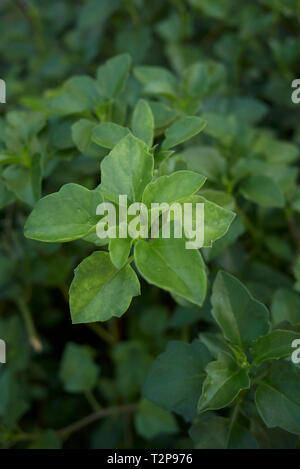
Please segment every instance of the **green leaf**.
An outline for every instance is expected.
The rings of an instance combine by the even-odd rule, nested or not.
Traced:
[[[123,138],[105,158],[101,165],[101,173],[102,177],[100,189],[106,198],[114,202],[118,203],[119,199],[119,195],[127,195],[129,202],[142,201],[142,195],[147,184],[152,180],[154,163],[153,156],[148,152],[148,148],[145,143],[129,134],[127,137]]]
[[[75,276],[70,288],[70,306],[72,319],[73,323],[85,323],[101,321],[105,321],[113,317],[121,317],[128,308],[133,297],[140,294],[140,288],[138,279],[132,268],[128,265],[119,270],[112,264],[109,254],[105,252],[96,251],[82,262],[75,270]]]
[[[167,129],[165,133],[166,137],[162,145],[162,149],[167,150],[188,140],[203,130],[206,124],[204,120],[196,116],[187,116],[182,118],[173,124]]]
[[[268,428],[278,427],[295,434],[300,435],[300,376],[299,369],[294,365],[285,361],[274,362],[263,382],[260,383],[257,389],[255,398],[258,411]]]
[[[105,62],[105,64],[100,66],[97,71],[97,78],[99,91],[102,96],[107,99],[112,99],[117,97],[124,89],[126,85],[130,70],[131,64],[131,58],[129,54],[125,53],[114,57]]]
[[[258,449],[258,445],[255,439],[246,428],[236,423],[232,425],[230,419],[212,414],[206,414],[201,417],[200,421],[196,422],[191,428],[189,433],[195,444],[195,449]]]
[[[95,122],[87,119],[81,119],[74,124],[73,123],[72,130],[72,137],[75,144],[80,152],[87,156],[92,157],[98,157],[103,155],[103,151],[92,141],[92,135],[94,130],[96,126]]]
[[[153,144],[154,130],[154,119],[151,108],[147,101],[140,99],[135,107],[133,114],[132,121],[132,128],[134,135],[146,143],[150,148]]]
[[[212,181],[218,182],[220,180],[226,169],[226,161],[224,157],[220,154],[218,150],[212,147],[206,146],[197,146],[188,148],[181,153],[182,156],[188,165],[188,169],[199,172],[205,176]]]
[[[154,403],[168,410],[173,411],[181,415],[187,420],[191,420],[196,414],[197,403],[205,376],[204,369],[211,358],[206,348],[199,341],[195,341],[191,344],[187,344],[182,342],[174,341],[168,344],[166,351],[155,360],[150,369],[147,378],[143,387],[143,393],[145,397]]]
[[[188,198],[184,199],[180,201],[182,204],[187,203],[192,203],[193,205],[203,203],[204,205],[204,242],[203,247],[211,247],[214,242],[219,239],[223,237],[227,232],[236,215],[230,210],[228,210],[208,200],[203,197],[198,195],[195,195]],[[194,209],[192,213],[193,219],[193,228],[196,228],[196,212]]]
[[[179,430],[179,428],[175,418],[172,413],[160,407],[145,399],[143,399],[140,404],[138,410],[135,414],[134,420],[137,433],[145,439],[150,440],[162,434],[170,434],[168,435],[176,434]]]
[[[221,354],[217,361],[209,363],[207,367],[206,366],[207,377],[203,385],[202,394],[198,403],[198,412],[204,412],[210,410],[215,410],[223,408],[230,404],[238,395],[241,390],[250,388],[250,379],[246,369],[240,368],[233,358],[226,354]]]
[[[256,365],[259,365],[265,361],[270,360],[284,358],[291,356],[293,352],[292,343],[295,339],[300,339],[300,333],[292,331],[284,330],[275,330],[266,336],[258,338],[251,347],[251,352]]]
[[[112,149],[116,146],[122,138],[126,137],[130,132],[127,128],[111,122],[104,122],[97,125],[94,129],[92,135],[92,141],[101,146],[105,148]]]
[[[133,239],[129,238],[112,238],[109,242],[109,249],[110,257],[112,262],[116,268],[121,269],[125,264],[126,263],[129,256],[133,241]]]
[[[266,208],[277,207],[283,207],[285,202],[283,195],[280,189],[276,183],[269,177],[264,175],[251,175],[241,184],[240,189],[241,194],[247,199],[261,206]]]
[[[174,121],[177,115],[177,113],[175,110],[163,103],[149,100],[148,103],[150,105],[154,118],[155,125],[155,129],[161,129],[168,126],[169,125]]]
[[[261,303],[253,298],[252,296],[242,283],[230,274],[220,271],[215,279],[211,301],[213,307],[212,314],[222,331],[226,339],[232,343],[243,348],[247,347],[252,341],[263,335],[266,335],[269,331],[269,314],[267,308]]]
[[[143,201],[149,208],[152,203],[167,203],[171,204],[180,200],[181,199],[188,197],[196,192],[202,187],[205,182],[206,178],[198,173],[190,171],[178,171],[168,176],[161,176],[154,181],[149,183],[145,189],[143,196]]]
[[[177,88],[177,80],[175,76],[167,69],[162,67],[154,66],[139,66],[134,68],[134,74],[141,83],[145,85],[144,92],[154,94],[161,94],[176,99],[178,95]]]
[[[41,434],[38,440],[30,444],[28,449],[32,450],[49,449],[47,450],[52,449],[57,450],[62,448],[62,442],[61,440],[55,431],[51,430],[46,430],[41,433]]]
[[[114,382],[116,383],[117,391],[117,395],[121,395],[125,401],[140,398],[141,392],[141,388],[145,380],[148,371],[151,365],[153,358],[148,351],[148,347],[144,341],[132,340],[133,341],[120,342],[112,348],[111,353],[115,367],[116,368]]]
[[[65,347],[60,369],[60,378],[63,382],[64,388],[67,392],[74,393],[78,393],[90,391],[95,387],[99,373],[99,367],[94,362],[89,349],[83,346],[70,342]]]
[[[99,191],[91,191],[77,184],[67,184],[60,189],[60,191],[49,195],[41,199],[37,204],[27,220],[24,228],[25,236],[29,238],[46,242],[65,242],[81,238],[94,231],[99,218],[96,214],[96,210],[98,205],[103,202],[103,198]]]
[[[271,309],[272,315],[272,319],[274,324],[279,324],[280,322],[287,321],[294,325],[300,325],[300,295],[294,291],[284,288],[279,288],[275,293],[272,302]]]
[[[9,428],[14,428],[21,417],[27,412],[29,405],[23,391],[23,386],[19,380],[18,381],[17,376],[9,367],[8,369],[5,364],[1,369],[0,376],[0,385],[1,393],[0,408],[0,412],[1,422],[2,426]]]
[[[216,360],[220,354],[221,352],[222,354],[226,353],[232,356],[232,352],[230,348],[222,336],[218,334],[215,334],[207,332],[206,333],[202,333],[198,336],[201,341],[207,348],[211,354]]]
[[[185,247],[185,239],[175,238],[168,239],[164,238],[157,238],[149,242],[140,239],[136,244],[134,254],[136,265],[140,273],[148,282],[168,291],[178,295],[192,302],[201,306],[205,298],[206,292],[206,278],[205,267],[200,253],[196,250],[187,250]]]

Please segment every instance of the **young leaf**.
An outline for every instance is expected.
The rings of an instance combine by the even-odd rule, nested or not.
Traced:
[[[123,267],[127,260],[130,253],[131,248],[133,241],[133,239],[129,238],[112,238],[109,242],[109,249],[110,257],[112,262],[116,268],[120,269]]]
[[[103,150],[98,147],[94,142],[93,144],[92,137],[93,131],[96,126],[95,122],[87,119],[81,119],[74,124],[73,123],[72,130],[72,138],[79,151],[86,156],[94,157],[98,157],[103,155]]]
[[[128,78],[131,65],[131,58],[129,54],[125,53],[114,57],[108,60],[105,64],[100,66],[97,71],[97,78],[99,91],[102,96],[107,99],[112,99],[117,97],[124,89]]]
[[[152,203],[163,203],[163,202],[171,204],[195,193],[202,187],[205,182],[206,178],[198,173],[190,171],[178,171],[168,176],[161,176],[154,181],[149,183],[145,189],[143,196],[143,201],[149,208]]]
[[[75,270],[75,276],[70,288],[70,307],[73,324],[94,322],[107,320],[114,316],[119,318],[125,313],[129,306],[133,297],[140,294],[140,287],[138,279],[132,268],[128,265],[119,270],[112,264],[108,253],[99,251],[96,251],[82,262]]]
[[[251,175],[241,184],[240,189],[241,194],[247,199],[261,206],[266,208],[277,207],[284,207],[284,198],[282,193],[280,189],[276,183],[269,177],[264,175]]]
[[[101,173],[102,177],[100,189],[106,198],[114,202],[118,203],[119,195],[127,195],[129,203],[142,201],[142,195],[147,184],[152,180],[154,163],[153,156],[148,152],[148,148],[145,143],[130,134],[118,143],[110,153],[106,156],[101,165]]]
[[[225,407],[231,403],[243,389],[248,389],[250,386],[250,379],[246,369],[240,368],[233,358],[226,354],[220,354],[217,361],[209,363],[207,367],[206,366],[207,377],[203,385],[202,394],[198,403],[198,412],[204,412],[210,410],[216,410]]]
[[[103,202],[103,198],[99,191],[91,191],[77,184],[67,184],[60,189],[60,191],[49,195],[41,199],[36,205],[26,222],[24,230],[25,236],[31,239],[47,242],[65,242],[77,239],[86,236],[94,230],[99,218],[96,214],[96,210],[98,205]]]
[[[143,387],[143,393],[145,397],[154,403],[168,410],[173,411],[181,415],[187,420],[191,420],[196,414],[197,401],[201,392],[203,381],[205,377],[204,369],[211,359],[210,355],[204,345],[198,341],[188,344],[177,341],[168,342],[167,350],[156,359],[149,370],[147,378]]]
[[[162,434],[167,434],[171,435],[177,433],[179,430],[179,428],[175,418],[172,413],[160,407],[145,399],[143,399],[140,404],[138,410],[135,415],[134,420],[137,433],[147,440],[150,440]]]
[[[95,126],[92,135],[92,141],[98,145],[109,149],[113,149],[121,139],[127,136],[131,132],[127,128],[111,122],[104,122]]]
[[[134,135],[146,143],[150,147],[152,147],[154,134],[154,119],[151,108],[146,100],[141,99],[138,102],[134,110],[132,121],[132,130]]]
[[[162,149],[167,150],[188,140],[203,130],[207,123],[202,119],[196,116],[187,116],[182,118],[173,124],[167,129],[165,133],[166,137],[162,145]]]
[[[74,393],[79,393],[92,390],[95,386],[100,371],[97,365],[95,364],[89,351],[86,347],[70,342],[66,345],[63,355],[60,371],[60,378],[63,382],[64,388],[67,392]]]
[[[148,282],[201,306],[205,298],[206,292],[206,277],[205,266],[200,253],[196,250],[187,250],[185,247],[185,239],[175,238],[168,239],[164,238],[157,238],[149,242],[140,239],[136,244],[134,254],[136,265],[140,273]]]
[[[273,364],[267,376],[257,389],[255,398],[258,411],[268,428],[278,427],[295,434],[300,435],[300,396],[299,392],[300,386],[300,376],[299,369],[293,364],[284,361],[280,361]]]
[[[212,314],[219,325],[226,339],[233,344],[238,345],[243,348],[247,347],[252,341],[263,335],[266,335],[269,331],[269,314],[267,308],[261,303],[253,298],[249,292],[239,280],[227,273],[220,271],[217,275],[213,287],[213,292],[211,300],[212,304]]]
[[[258,338],[253,344],[251,348],[251,352],[256,365],[260,364],[267,360],[279,359],[291,356],[292,352],[293,352],[292,343],[295,339],[300,339],[300,333],[292,331],[284,330],[276,330],[265,336]]]

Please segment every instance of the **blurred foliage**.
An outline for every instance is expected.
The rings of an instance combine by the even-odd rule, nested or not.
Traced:
[[[196,416],[196,406],[201,394],[202,381],[196,380],[190,390],[185,382],[210,362],[215,350],[223,351],[230,370],[235,370],[232,356],[241,363],[248,360],[235,346],[234,339],[211,311],[211,286],[219,269],[229,272],[242,281],[253,296],[269,308],[273,332],[279,328],[297,335],[300,323],[300,193],[298,181],[300,131],[298,106],[291,102],[291,81],[300,76],[299,35],[300,6],[297,0],[166,0],[93,0],[39,1],[20,0],[0,2],[0,77],[7,82],[7,104],[0,107],[0,336],[7,344],[7,364],[0,365],[0,448],[215,448],[299,448],[300,409],[298,368],[287,363],[286,349],[277,361],[262,364],[259,370],[271,387],[284,393],[275,377],[283,376],[295,391],[288,396],[287,417],[278,422],[276,411],[282,403],[274,400],[275,417],[265,403],[266,385],[258,385],[259,413],[255,408],[255,385],[238,405],[238,416],[229,394],[220,404],[210,406],[202,400],[200,410],[206,407],[209,412]],[[141,280],[142,296],[135,298],[126,314],[120,319],[113,318],[105,323],[71,325],[68,294],[74,268],[95,249],[95,238],[78,239],[68,244],[46,244],[25,238],[23,230],[26,219],[41,197],[59,190],[64,184],[77,183],[91,190],[100,183],[99,163],[109,152],[110,147],[98,145],[91,137],[99,121],[130,127],[132,113],[140,97],[148,99],[155,121],[155,143],[160,145],[166,130],[174,121],[187,115],[197,115],[208,122],[204,130],[190,141],[179,145],[175,156],[162,151],[157,159],[156,174],[163,177],[185,168],[203,174],[207,179],[200,196],[237,214],[227,234],[202,251],[208,271],[208,295],[202,308]],[[109,96],[109,89],[100,100],[95,89],[98,67],[111,57],[125,53],[131,54],[133,65],[126,87],[117,98]],[[103,411],[103,417],[80,431],[68,426],[89,414]],[[207,367],[206,387],[212,378],[216,361]],[[217,322],[232,347],[228,356],[225,342],[219,334]],[[171,394],[172,379],[183,384],[177,388],[179,395]],[[160,361],[170,375],[161,376]],[[193,356],[192,366],[185,366]]]

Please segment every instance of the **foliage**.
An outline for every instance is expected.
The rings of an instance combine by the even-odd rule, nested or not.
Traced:
[[[297,28],[300,20],[297,2],[246,1],[237,5],[236,1],[176,0],[95,0],[55,2],[31,1],[1,2],[1,69],[8,88],[7,105],[0,105],[0,336],[7,344],[7,363],[0,366],[0,448],[179,448],[217,449],[296,448],[300,446],[300,367],[291,362],[292,341],[300,339],[300,216],[300,192],[298,183],[299,129],[297,106],[291,103],[291,81],[297,76],[299,59]],[[95,210],[102,201],[111,201],[120,212],[119,195],[127,195],[128,203],[144,202],[149,210],[152,202],[204,203],[205,220],[204,247],[200,250],[185,250],[185,239],[99,238],[95,229],[101,218]],[[78,430],[76,422],[92,412],[91,423],[84,432]]]

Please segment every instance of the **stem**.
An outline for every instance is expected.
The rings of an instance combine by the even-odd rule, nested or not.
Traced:
[[[39,353],[42,352],[43,348],[41,341],[39,338],[34,322],[32,316],[31,312],[28,306],[24,301],[20,300],[19,302],[18,300],[18,305],[23,317],[27,331],[29,339],[29,342],[35,351]]]
[[[122,406],[107,408],[95,413],[89,415],[56,432],[60,438],[65,439],[69,437],[74,433],[97,421],[102,418],[110,416],[129,413],[134,412],[137,408],[139,404],[130,404]]]
[[[91,391],[85,391],[84,393],[86,398],[89,403],[91,407],[94,412],[99,412],[101,408],[101,407],[94,395]]]
[[[114,336],[107,331],[104,327],[97,323],[90,323],[92,324],[87,324],[87,327],[97,334],[97,336],[109,344],[112,345],[116,343]]]

